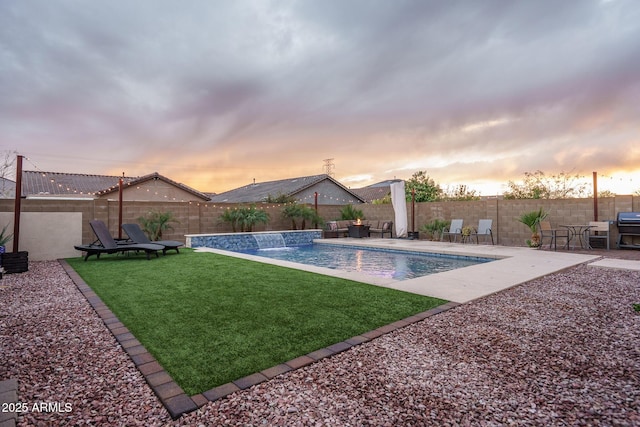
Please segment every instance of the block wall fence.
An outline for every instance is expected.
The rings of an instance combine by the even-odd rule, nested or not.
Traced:
[[[408,231],[418,231],[421,226],[437,218],[448,220],[461,217],[466,225],[477,226],[479,219],[492,219],[494,238],[497,244],[508,246],[524,246],[531,232],[516,219],[523,213],[541,208],[549,212],[549,219],[554,226],[561,224],[583,224],[594,220],[594,199],[514,200],[489,199],[480,201],[415,203],[412,217],[412,204],[407,202]],[[122,208],[123,222],[137,222],[137,218],[144,216],[151,211],[172,212],[177,221],[171,224],[173,228],[163,235],[163,239],[185,241],[185,234],[223,233],[232,231],[230,225],[220,220],[221,215],[225,210],[239,206],[234,204],[183,202],[147,202],[125,201]],[[96,239],[88,223],[93,219],[105,221],[113,236],[118,236],[119,205],[117,200],[23,199],[21,203],[22,212],[57,213],[81,213],[81,223],[73,226],[81,228],[82,243],[90,243]],[[612,220],[611,230],[614,241],[617,236],[615,221],[618,212],[640,211],[640,197],[629,195],[598,199],[598,221]],[[265,209],[271,218],[268,224],[257,226],[253,231],[292,230],[291,220],[281,217],[282,205],[258,204],[259,208]],[[392,205],[361,204],[354,207],[363,211],[364,217],[371,220],[395,220]],[[318,205],[318,213],[325,221],[339,219],[343,205]],[[13,217],[14,199],[0,199],[0,218]],[[59,234],[59,227],[71,227],[67,221],[63,224],[52,223],[48,225]],[[48,242],[46,233],[39,238],[43,245],[55,245],[55,242]],[[21,224],[20,234],[28,233]],[[19,250],[30,250],[22,246],[22,238]],[[306,228],[313,228],[313,224],[306,224]],[[73,230],[76,235],[78,230]]]

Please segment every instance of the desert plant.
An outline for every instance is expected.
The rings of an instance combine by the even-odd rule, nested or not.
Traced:
[[[341,219],[344,220],[349,220],[364,219],[364,215],[362,211],[353,207],[352,205],[346,205],[345,207],[341,209],[340,214],[341,212]]]
[[[269,220],[269,214],[263,210],[258,208],[254,205],[247,206],[242,206],[227,210],[219,217],[222,221],[230,223],[232,227],[233,232],[239,231],[244,232],[248,232],[253,231],[253,227],[258,223],[262,223],[266,224]]]
[[[295,203],[285,206],[282,212],[283,216],[291,219],[292,229],[295,230],[297,229],[296,219],[301,219],[301,227],[300,229],[304,230],[306,226],[306,221],[317,224],[322,224],[323,222],[322,218],[317,214],[316,210],[308,206]]]
[[[304,230],[306,226],[306,220],[313,224],[322,225],[324,221],[322,219],[318,214],[317,211],[309,206],[302,206],[300,214],[301,219],[302,217],[301,229]]]
[[[262,209],[258,209],[255,205],[248,206],[250,207],[241,208],[241,218],[240,222],[242,231],[249,232],[253,231],[253,227],[257,224],[261,223],[266,224],[269,220],[269,214]]]
[[[172,212],[168,211],[167,212],[151,211],[145,216],[137,218],[139,223],[140,223],[143,230],[146,233],[150,240],[155,241],[162,239],[163,232],[174,228],[169,224],[172,222],[177,222]]]
[[[432,240],[440,240],[441,234],[444,228],[448,229],[450,226],[450,221],[445,220],[441,219],[435,219],[430,222],[421,226],[419,230],[428,234]]]
[[[301,211],[301,206],[296,203],[286,205],[283,209],[282,214],[285,218],[289,218],[291,221],[291,229],[295,230],[297,229],[296,218],[300,217]]]
[[[538,226],[539,222],[545,219],[549,214],[543,210],[543,208],[538,209],[540,210],[534,211],[526,212],[516,219],[520,222],[524,224],[531,230],[532,234],[531,239],[526,241],[527,245],[531,247],[540,247],[540,236],[538,232]]]
[[[0,232],[0,247],[4,247],[12,238],[13,234],[7,233],[7,229],[9,226],[9,224],[6,224]]]
[[[227,209],[220,215],[219,219],[224,222],[230,223],[233,232],[236,232],[239,226],[240,218],[240,211],[236,208],[232,209]]]

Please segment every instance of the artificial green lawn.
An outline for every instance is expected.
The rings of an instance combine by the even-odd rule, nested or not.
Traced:
[[[442,300],[331,277],[209,253],[196,253],[188,249],[181,249],[181,254],[170,254],[147,261],[144,255],[130,256],[104,255],[99,259],[92,258],[85,262],[82,258],[67,259],[69,263],[184,390],[188,394],[193,395],[382,326],[442,304]]]

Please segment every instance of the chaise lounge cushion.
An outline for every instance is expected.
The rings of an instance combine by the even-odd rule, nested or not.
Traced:
[[[165,248],[161,245],[153,244],[127,243],[118,243],[111,235],[105,223],[98,220],[92,220],[90,225],[97,238],[96,242],[86,245],[75,245],[74,248],[78,250],[86,253],[85,262],[91,255],[95,255],[98,259],[102,253],[112,254],[115,253],[134,251],[145,251],[148,260],[151,254],[159,255],[156,252],[161,251]]]
[[[125,241],[127,243],[150,244],[154,244],[163,246],[163,256],[167,250],[176,250],[177,253],[179,253],[179,247],[184,245],[182,243],[177,241],[165,240],[155,241],[151,241],[140,227],[139,225],[134,223],[128,224],[122,224],[122,228],[129,237],[129,241]]]
[[[386,233],[391,237],[393,228],[393,222],[386,220],[361,220],[361,224],[369,227],[369,233],[379,233],[383,238]],[[338,220],[336,221],[331,221],[327,222],[327,231],[330,233],[331,237],[345,236],[348,232],[348,227],[356,222],[352,220]]]
[[[372,221],[370,225],[370,230],[369,228],[370,233],[380,233],[382,238],[384,238],[384,234],[388,233],[390,237],[392,237],[393,221],[381,220],[379,221]]]

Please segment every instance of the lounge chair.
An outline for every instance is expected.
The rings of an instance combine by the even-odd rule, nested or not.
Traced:
[[[451,236],[455,237],[454,238],[453,242],[457,241],[458,236],[462,237],[463,219],[453,219],[449,227],[442,230],[441,237],[441,241],[444,240],[444,236],[448,236],[449,241],[451,242]]]
[[[155,241],[151,241],[140,227],[139,225],[134,223],[128,224],[122,224],[122,228],[129,237],[128,243],[133,243],[154,244],[163,246],[163,254],[166,254],[166,250],[176,250],[177,253],[179,253],[179,247],[184,245],[183,243],[176,241],[165,240]]]
[[[539,221],[538,225],[540,232],[540,247],[542,247],[545,239],[549,238],[549,250],[553,246],[553,250],[557,250],[557,239],[560,238],[565,239],[565,247],[567,247],[570,239],[569,230],[565,228],[563,229],[553,229],[549,221]]]
[[[149,244],[122,242],[118,243],[111,235],[105,223],[99,220],[94,220],[89,223],[97,238],[96,241],[88,245],[77,245],[73,247],[80,251],[86,252],[85,261],[92,255],[96,255],[98,259],[102,253],[106,253],[110,254],[122,252],[123,253],[131,251],[145,251],[148,260],[152,254],[158,255],[158,251],[164,250],[163,246],[155,244]]]
[[[471,236],[475,236],[476,242],[478,245],[480,236],[483,236],[485,242],[490,238],[492,246],[494,245],[494,241],[492,233],[492,219],[480,219],[479,222],[478,228],[472,231]]]

